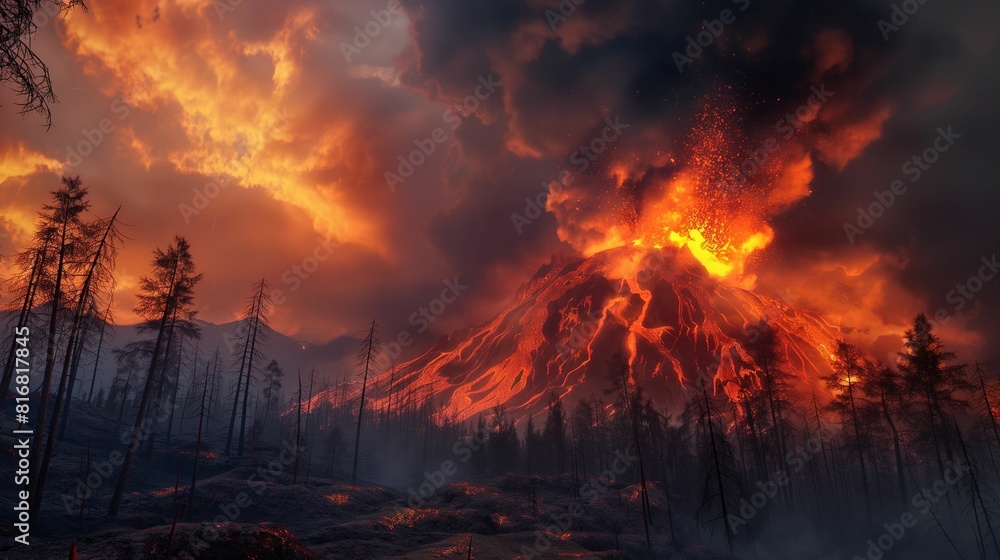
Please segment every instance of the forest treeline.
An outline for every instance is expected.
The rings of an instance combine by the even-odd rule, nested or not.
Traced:
[[[271,332],[269,286],[264,278],[251,285],[235,338],[227,348],[201,348],[194,293],[200,278],[187,240],[180,236],[153,252],[150,268],[139,280],[136,306],[139,340],[111,349],[115,260],[123,244],[116,210],[101,218],[92,210],[87,189],[78,177],[66,177],[41,210],[33,237],[13,258],[18,272],[6,281],[12,326],[30,326],[33,370],[30,414],[33,427],[31,510],[38,513],[49,478],[49,467],[74,415],[84,406],[104,416],[122,438],[122,460],[108,487],[97,493],[86,511],[114,516],[121,511],[132,469],[140,462],[180,461],[185,473],[183,512],[197,512],[207,498],[196,493],[203,461],[252,462],[259,450],[285,446],[296,449],[292,482],[331,477],[407,487],[448,459],[459,464],[456,481],[519,473],[530,477],[567,476],[577,490],[608,473],[620,457],[636,457],[611,486],[634,486],[646,541],[693,539],[674,530],[681,516],[697,519],[701,539],[728,548],[732,555],[747,554],[760,534],[779,522],[806,523],[828,540],[863,556],[871,545],[883,547],[884,528],[908,512],[922,519],[922,530],[964,557],[1000,558],[996,533],[1000,448],[997,382],[982,367],[957,364],[922,314],[903,335],[904,344],[894,363],[883,363],[844,341],[831,350],[832,371],[817,392],[791,368],[778,333],[765,322],[753,326],[754,338],[743,341],[753,363],[726,378],[718,375],[707,385],[689,387],[683,406],[669,410],[652,401],[635,381],[628,360],[620,355],[587,373],[606,378],[606,392],[565,401],[552,392],[544,416],[514,419],[501,405],[471,421],[461,421],[432,395],[417,393],[376,357],[381,354],[376,321],[366,326],[355,372],[335,378],[328,372],[288,371],[260,350]],[[17,405],[15,358],[18,344],[10,328],[2,382],[4,413]],[[100,367],[114,358],[113,383],[94,391]],[[531,486],[523,498],[534,512],[544,507]]]

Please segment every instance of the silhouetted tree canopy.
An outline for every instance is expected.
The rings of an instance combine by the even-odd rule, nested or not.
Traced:
[[[40,10],[48,14],[55,14],[79,5],[86,9],[82,0],[0,0],[0,81],[17,94],[22,113],[37,112],[44,116],[46,125],[51,125],[51,113],[48,105],[56,99],[53,92],[48,67],[32,48],[32,39],[38,27],[33,18]]]

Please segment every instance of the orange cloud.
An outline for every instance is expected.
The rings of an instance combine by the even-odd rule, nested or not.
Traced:
[[[103,93],[112,96],[122,91],[133,110],[155,115],[159,127],[131,127],[126,144],[147,168],[157,162],[166,162],[181,174],[234,177],[241,186],[263,188],[272,198],[307,210],[318,233],[345,242],[356,242],[381,250],[378,223],[345,203],[346,178],[322,173],[329,168],[351,167],[355,159],[347,146],[355,129],[349,115],[330,114],[321,127],[295,115],[298,85],[303,70],[301,61],[305,47],[319,38],[315,10],[303,9],[292,12],[265,37],[243,41],[235,31],[223,28],[229,20],[220,19],[210,3],[175,0],[158,4],[160,18],[142,20],[141,26],[133,21],[134,13],[147,13],[142,2],[122,1],[92,6],[91,12],[73,11],[68,15],[63,35],[65,44],[83,60],[89,73],[108,77]],[[161,129],[174,130],[184,140],[171,143]]]
[[[23,143],[19,142],[0,152],[0,194],[4,203],[0,206],[0,221],[15,245],[24,244],[33,233],[37,216],[34,209],[20,203],[23,197],[21,192],[27,188],[25,179],[38,173],[59,173],[63,167],[63,163],[26,147]]]

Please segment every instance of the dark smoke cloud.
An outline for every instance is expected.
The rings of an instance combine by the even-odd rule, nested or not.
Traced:
[[[433,220],[434,241],[444,252],[484,277],[498,266],[539,258],[553,247],[554,220],[548,215],[533,223],[520,235],[509,226],[509,213],[524,210],[524,197],[538,194],[540,183],[568,167],[569,153],[600,130],[602,117],[619,114],[632,128],[610,157],[595,163],[578,184],[597,193],[609,190],[608,165],[623,160],[639,171],[671,172],[664,155],[675,152],[695,126],[699,109],[723,99],[739,109],[731,130],[752,146],[778,118],[805,100],[811,86],[823,83],[836,93],[796,143],[814,156],[812,195],[776,219],[776,240],[760,262],[761,290],[798,290],[804,303],[827,304],[812,293],[841,293],[843,307],[858,306],[858,294],[877,284],[884,303],[871,310],[884,325],[900,325],[917,312],[941,308],[949,290],[975,272],[980,258],[996,252],[997,171],[988,156],[995,148],[997,77],[986,70],[996,65],[997,40],[984,23],[998,8],[974,2],[927,2],[893,31],[878,21],[893,21],[893,3],[849,1],[717,2],[702,3],[587,0],[581,3],[535,0],[495,3],[417,0],[407,4],[414,47],[399,58],[402,80],[434,101],[449,103],[467,96],[477,76],[495,73],[503,83],[503,92],[478,109],[475,116],[488,126],[458,136],[462,162],[449,181],[462,198]],[[856,207],[870,203],[873,190],[887,188],[905,159],[923,150],[939,128],[951,124],[963,133],[962,143],[922,178],[854,244],[848,242],[842,225],[856,218]],[[954,333],[958,343],[970,343],[969,330],[990,333],[999,327],[997,287],[989,285],[955,322],[965,325]],[[720,34],[706,48],[685,53],[688,43],[725,11],[732,11]],[[848,332],[863,330],[858,313],[836,309]],[[675,53],[695,54],[679,73]],[[563,7],[565,19],[548,17]]]

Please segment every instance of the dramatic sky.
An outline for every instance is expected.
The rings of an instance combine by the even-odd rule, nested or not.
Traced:
[[[91,189],[94,213],[109,216],[119,204],[128,240],[119,262],[118,321],[130,323],[137,277],[147,272],[152,249],[184,234],[205,277],[196,294],[201,318],[219,323],[235,319],[254,282],[263,276],[284,293],[273,322],[280,331],[314,343],[357,332],[375,315],[391,338],[404,329],[419,337],[411,354],[437,335],[487,319],[553,253],[585,253],[631,239],[634,230],[689,210],[662,189],[700,178],[698,213],[771,242],[751,259],[736,281],[793,304],[823,311],[850,336],[887,353],[898,348],[898,332],[918,312],[945,310],[942,334],[969,359],[979,356],[1000,325],[1000,279],[986,280],[969,301],[948,291],[968,282],[997,252],[997,194],[999,5],[988,2],[929,0],[909,15],[885,1],[714,1],[562,0],[538,0],[421,0],[389,1],[96,0],[55,20],[40,14],[34,48],[48,64],[57,96],[50,130],[37,114],[19,115],[10,92],[0,92],[0,252],[11,254],[26,243],[37,210],[64,173],[78,174]],[[407,319],[438,296],[456,277],[462,293],[423,334]],[[864,228],[845,232],[897,179],[900,194]],[[554,192],[540,217],[526,204],[568,169],[573,183]],[[762,167],[733,183],[730,172],[764,146],[774,147]],[[609,148],[591,161],[575,151],[603,135]],[[934,164],[905,163],[934,145],[941,129],[952,135],[938,141]],[[421,146],[433,152],[411,170],[399,162]],[[896,3],[912,12],[917,1]]]

